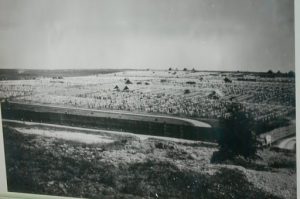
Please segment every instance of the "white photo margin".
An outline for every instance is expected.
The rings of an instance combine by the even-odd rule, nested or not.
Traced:
[[[58,198],[62,199],[64,198],[66,199],[70,197],[61,197],[42,195],[32,194],[18,193],[8,192],[7,185],[6,173],[5,156],[4,148],[3,131],[2,127],[1,108],[0,104],[0,199],[8,198],[9,199],[38,199],[42,198],[47,199],[54,199]],[[300,95],[300,79],[298,78],[300,75],[300,18],[300,0],[294,0],[294,10],[295,32],[295,62],[296,84],[296,107],[299,107],[300,107],[300,103],[299,99]],[[296,145],[297,152],[296,150],[297,160],[297,198],[300,198],[300,185],[298,181],[300,178],[300,167],[299,162],[300,144]],[[300,139],[298,134],[300,131],[300,111],[296,108],[296,137],[297,143],[300,143]]]

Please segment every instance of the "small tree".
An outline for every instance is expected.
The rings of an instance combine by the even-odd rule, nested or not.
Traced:
[[[251,114],[244,112],[241,105],[236,103],[231,103],[227,109],[228,115],[225,119],[221,120],[221,129],[222,127],[220,138],[218,142],[220,155],[225,156],[224,158],[232,158],[236,156],[240,155],[246,158],[251,158],[256,155],[258,143],[256,138],[256,134],[254,130],[254,120]]]
[[[295,77],[295,72],[293,71],[289,71],[288,73],[288,77]]]
[[[275,73],[271,70],[267,70],[269,71],[267,73],[271,75]]]

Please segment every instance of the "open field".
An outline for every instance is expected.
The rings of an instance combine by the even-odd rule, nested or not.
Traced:
[[[78,70],[71,70],[73,69],[65,70],[35,70],[25,69],[27,70],[19,69],[0,69],[0,81],[11,80],[26,80],[35,79],[43,77],[43,78],[47,77],[50,78],[55,77],[53,78],[59,79],[62,77],[68,77],[85,76],[95,74],[103,74],[121,71],[123,70],[108,69],[104,69]]]
[[[296,198],[296,186],[295,155],[265,150],[258,152],[261,158],[251,164],[242,159],[222,164],[215,164],[210,161],[213,154],[217,150],[216,145],[202,142],[178,140],[176,141],[157,138],[141,138],[140,135],[111,133],[98,131],[95,135],[93,131],[59,127],[17,123],[4,123],[4,131],[5,145],[8,173],[8,184],[11,191],[36,193],[95,198],[206,198]],[[70,138],[78,133],[101,136],[113,142],[86,143],[83,139],[75,141]],[[49,134],[62,131],[70,136],[63,137],[49,136]]]
[[[78,77],[63,77],[62,79],[44,78],[38,78],[34,80],[2,81],[0,85],[0,98],[7,98],[13,101],[18,101],[24,103],[37,103],[87,108],[101,110],[113,110],[166,115],[173,115],[188,118],[215,120],[226,117],[226,106],[233,100],[242,104],[245,110],[253,114],[256,120],[261,121],[272,121],[280,118],[284,118],[295,114],[295,83],[294,78],[288,77],[264,77],[260,73],[214,72],[170,71],[125,71],[121,72]],[[255,79],[255,81],[244,81],[245,78]],[[229,78],[231,82],[225,82],[224,78]]]

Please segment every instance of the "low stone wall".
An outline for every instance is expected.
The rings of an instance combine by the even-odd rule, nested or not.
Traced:
[[[165,121],[160,121],[160,118],[155,118],[155,116],[140,116],[126,119],[126,117],[121,117],[119,113],[109,113],[107,116],[95,114],[97,112],[90,109],[88,114],[83,110],[82,114],[79,108],[77,112],[67,108],[63,108],[63,111],[46,105],[36,106],[23,104],[7,103],[2,103],[2,118],[7,119],[37,122],[83,127],[111,130],[129,132],[139,134],[143,134],[161,136],[180,138],[192,140],[212,141],[216,141],[218,135],[212,128],[202,127],[197,127],[183,122],[178,124],[169,119]]]

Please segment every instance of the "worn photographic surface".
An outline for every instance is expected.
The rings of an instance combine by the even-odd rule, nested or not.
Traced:
[[[168,0],[156,1],[148,0],[100,1],[0,0],[0,90],[1,108],[7,175],[8,191],[13,192],[92,198],[274,198],[296,198],[296,154],[295,89],[294,0]]]

